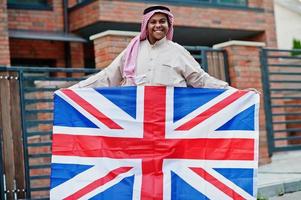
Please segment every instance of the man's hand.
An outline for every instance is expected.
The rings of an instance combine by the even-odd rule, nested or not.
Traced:
[[[258,94],[261,94],[261,92],[254,88],[246,88],[248,89],[244,89],[244,91],[252,91]]]

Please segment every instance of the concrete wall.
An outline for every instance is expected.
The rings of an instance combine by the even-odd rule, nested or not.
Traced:
[[[278,48],[283,49],[290,49],[292,48],[292,44],[293,38],[295,38],[301,40],[301,13],[297,13],[290,10],[276,3],[275,4],[275,9],[276,29],[278,45]]]

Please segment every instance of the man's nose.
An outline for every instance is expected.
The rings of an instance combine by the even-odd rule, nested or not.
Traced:
[[[158,21],[155,25],[156,27],[160,27],[161,25],[160,21],[159,23]]]

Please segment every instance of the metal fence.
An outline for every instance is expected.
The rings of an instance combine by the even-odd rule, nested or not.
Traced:
[[[0,129],[0,199],[4,199],[5,195],[5,189],[6,191],[5,187],[4,182],[5,177],[2,162],[3,164],[3,156],[2,158],[3,152],[2,153],[3,143],[3,136],[2,138],[3,131],[1,127]]]
[[[261,54],[262,72],[264,93],[264,97],[266,117],[266,121],[268,136],[269,153],[271,156],[273,152],[281,151],[296,150],[301,149],[301,56],[294,56],[293,54],[299,52],[301,55],[301,50],[290,50],[268,49],[262,49]]]
[[[24,153],[19,159],[23,159],[25,186],[22,187],[22,183],[18,183],[18,174],[14,173],[15,177],[11,178],[15,183],[14,189],[4,188],[4,196],[0,199],[19,199],[20,197],[24,197],[28,199],[49,199],[49,184],[51,151],[52,129],[52,121],[53,103],[52,105],[53,92],[63,87],[67,87],[81,80],[83,80],[85,75],[99,71],[94,69],[72,69],[60,68],[30,67],[0,67],[0,72],[6,71],[8,75],[0,77],[8,81],[17,81],[18,83],[19,90],[14,89],[11,91],[16,98],[20,98],[21,118],[22,135],[23,141],[22,147],[16,146],[13,147]],[[0,170],[6,164],[1,162]],[[15,170],[19,168],[19,166],[14,166]],[[3,96],[1,100],[7,97]],[[3,183],[4,187],[7,183]]]
[[[86,75],[97,72],[99,70],[86,68],[82,69],[62,68],[28,67],[0,67],[0,78],[3,82],[0,82],[0,93],[1,91],[1,83],[5,83],[5,81],[17,83],[18,87],[14,87],[12,91],[14,98],[19,98],[20,110],[20,121],[22,133],[21,133],[23,144],[15,144],[14,148],[18,148],[17,152],[23,152],[23,155],[17,155],[14,165],[21,165],[14,168],[25,171],[23,175],[14,173],[13,178],[8,178],[14,182],[13,189],[5,188],[6,182],[0,178],[0,192],[3,191],[1,199],[17,199],[21,198],[36,199],[49,199],[50,179],[49,181],[50,173],[51,151],[52,140],[53,108],[53,92],[58,89],[67,87],[83,79]],[[202,63],[204,69],[219,78],[228,81],[227,64],[227,58],[225,52],[221,50],[217,50],[203,47],[185,47],[190,51],[197,61]],[[1,173],[1,170],[5,163],[1,161],[0,170],[1,175],[8,172]],[[24,163],[18,163],[18,159],[24,161]],[[1,116],[0,118],[0,131],[1,129]],[[10,196],[8,192],[14,192]],[[1,75],[4,72],[8,75]],[[5,97],[0,98],[1,102]],[[24,180],[24,185],[22,182],[22,177]],[[23,176],[18,178],[17,176]]]
[[[200,46],[184,46],[198,62],[199,62],[203,69],[211,75],[217,78],[225,81],[229,83],[230,83],[229,73],[228,70],[228,64],[226,50],[214,49],[208,47]]]

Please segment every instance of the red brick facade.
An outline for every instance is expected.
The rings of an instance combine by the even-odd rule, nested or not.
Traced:
[[[232,9],[220,9],[216,8],[184,6],[168,5],[168,6],[172,11],[175,17],[175,25],[178,26],[213,28],[221,29],[262,31],[266,35],[259,41],[266,42],[268,47],[276,47],[276,42],[274,21],[273,6],[273,1],[269,0],[250,0],[249,3],[250,7],[265,9],[260,11]],[[85,6],[71,11],[70,16],[70,30],[75,31],[89,25],[100,21],[109,22],[140,23],[141,15],[143,9],[152,4],[121,1],[95,1]]]
[[[52,0],[50,5],[52,8],[52,10],[36,10],[14,9],[8,9],[8,25],[9,29],[33,30],[38,31],[62,31],[64,26],[63,19],[63,5],[62,1],[56,1]]]
[[[0,65],[5,66],[6,66],[10,65],[9,48],[8,32],[7,25],[7,8],[6,4],[7,4],[6,0],[0,0]]]
[[[11,58],[14,59],[26,58],[27,59],[53,59],[55,62],[55,66],[63,67],[65,66],[64,53],[64,43],[62,42],[34,40],[14,39],[10,39],[10,50]]]
[[[109,65],[114,58],[124,50],[131,40],[136,34],[134,33],[126,35],[122,35],[121,33],[112,33],[112,31],[108,31],[106,34],[106,32],[100,36],[94,36],[93,43],[94,41],[94,46],[95,58],[96,68],[103,68]]]

